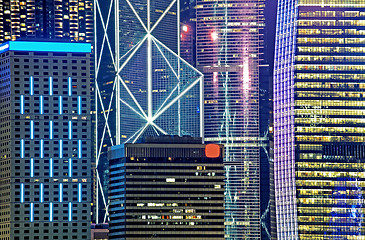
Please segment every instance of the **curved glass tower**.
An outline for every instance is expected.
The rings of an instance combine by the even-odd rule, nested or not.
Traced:
[[[359,0],[338,1],[300,0],[295,1],[279,0],[274,77],[274,164],[278,239],[365,239],[365,230],[363,226],[364,206],[365,131],[365,49],[365,1]]]
[[[260,183],[259,160],[260,156],[259,131],[259,64],[262,41],[260,33],[263,27],[264,16],[263,15],[264,1],[259,0],[251,1],[236,0],[214,1],[197,0],[197,68],[204,73],[204,115],[205,119],[204,128],[205,138],[207,142],[221,143],[225,145],[225,152],[224,161],[226,172],[225,212],[226,239],[260,239]]]

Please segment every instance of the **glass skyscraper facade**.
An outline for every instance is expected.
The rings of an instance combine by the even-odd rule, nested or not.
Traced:
[[[157,0],[153,1],[137,0],[131,0],[130,4],[126,1],[120,1],[119,35],[120,47],[120,107],[121,111],[120,116],[121,121],[120,128],[121,142],[134,142],[144,136],[155,136],[163,134],[200,136],[201,115],[200,110],[200,84],[201,74],[179,57],[180,51],[180,34],[179,7],[175,1]]]
[[[259,127],[259,65],[262,46],[262,30],[264,22],[264,1],[260,0],[250,1],[237,0],[215,1],[209,1],[197,0],[197,67],[204,75],[204,115],[205,119],[204,132],[206,141],[225,144],[225,152],[224,161],[226,172],[225,208],[226,239],[260,239],[260,149],[259,138],[260,134]]]
[[[278,14],[274,78],[274,162],[276,205],[278,239],[365,239],[364,216],[364,208],[365,128],[365,1],[361,0],[350,0],[346,1],[332,0],[325,1],[313,0],[280,0],[278,6]]]
[[[60,39],[72,41],[83,41],[92,42],[94,37],[93,14],[93,1],[89,0],[22,0],[18,1],[8,0],[4,0],[0,2],[0,42],[7,41],[12,41],[19,38],[26,39],[24,38]]]

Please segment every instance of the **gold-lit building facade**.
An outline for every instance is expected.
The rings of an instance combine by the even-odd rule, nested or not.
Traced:
[[[324,1],[314,0],[279,0],[275,56],[274,84],[274,166],[278,239],[324,239],[365,239],[364,203],[365,185],[365,26],[365,0],[328,0]]]
[[[93,28],[93,1],[91,0],[31,0],[21,0],[17,1],[11,0],[2,0],[0,3],[0,42],[11,41],[18,39],[52,39],[88,42],[92,42],[94,37]]]

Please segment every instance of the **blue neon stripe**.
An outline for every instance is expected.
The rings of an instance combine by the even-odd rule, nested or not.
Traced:
[[[20,145],[21,149],[21,158],[24,158],[24,139],[21,139],[21,143],[20,141],[21,147]]]
[[[30,177],[34,177],[34,160],[32,157],[30,160]]]
[[[34,203],[30,203],[30,222],[33,222],[34,220]]]
[[[44,185],[42,182],[40,185],[40,202],[43,203],[44,201]]]
[[[61,138],[59,141],[59,158],[63,158],[63,141]]]
[[[13,51],[29,51],[52,52],[71,52],[86,53],[90,53],[91,51],[91,44],[87,43],[72,43],[50,42],[37,42],[31,41],[33,42],[23,41],[10,41],[12,42],[7,42],[1,45],[0,46],[0,52],[3,52],[8,50]]]
[[[71,141],[72,137],[72,121],[69,121],[69,125],[68,123],[69,127],[69,132],[68,130],[69,136],[68,137]]]
[[[63,113],[63,97],[61,96],[59,96],[59,114],[62,115]]]
[[[49,212],[50,216],[49,214],[49,221],[52,222],[53,220],[53,204],[51,201],[49,207],[50,207]]]
[[[33,139],[34,139],[34,122],[35,121],[31,120],[30,125],[30,138]]]
[[[80,140],[78,140],[78,158],[82,158],[82,141]]]
[[[82,202],[82,185],[80,182],[78,185],[78,202]]]
[[[24,114],[24,95],[21,95],[20,98],[20,113],[23,114]]]
[[[70,201],[68,204],[68,221],[72,221],[72,204]]]
[[[68,79],[68,96],[72,96],[72,79],[70,76]]]
[[[53,78],[51,77],[49,77],[49,93],[52,97],[53,93]]]
[[[32,75],[30,78],[30,95],[34,95],[34,79]]]
[[[40,114],[43,114],[44,113],[43,108],[43,96],[40,96]]]
[[[50,163],[49,170],[50,172],[49,171],[50,177],[53,177],[53,158],[50,158]]]
[[[40,157],[43,158],[44,156],[44,141],[42,138],[40,141]]]
[[[49,121],[49,127],[50,125],[49,131],[50,139],[53,139],[53,121]]]
[[[72,167],[72,161],[73,161],[70,157],[69,159],[69,167],[68,165],[69,173],[69,177],[72,177],[72,169],[73,165]]]
[[[21,183],[20,196],[21,194],[20,199],[21,203],[25,202],[24,201],[24,183]]]
[[[63,202],[63,185],[61,182],[59,185],[59,201],[62,202]]]
[[[78,96],[78,115],[81,115],[82,111],[82,110],[81,106],[82,102],[81,96]]]

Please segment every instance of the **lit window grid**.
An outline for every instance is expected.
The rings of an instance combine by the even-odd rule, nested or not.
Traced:
[[[319,153],[327,142],[334,144],[340,142],[363,142],[363,131],[358,127],[362,122],[363,114],[361,109],[364,105],[362,99],[362,91],[356,94],[349,90],[355,88],[358,92],[361,88],[363,78],[361,72],[363,67],[362,56],[340,56],[346,53],[361,54],[362,48],[358,46],[351,47],[351,44],[364,44],[359,31],[345,29],[348,27],[361,26],[360,21],[352,20],[326,21],[322,15],[321,19],[298,21],[298,34],[308,33],[312,35],[319,34],[332,35],[331,29],[324,31],[315,28],[322,26],[333,27],[337,25],[342,27],[340,34],[349,33],[360,36],[355,40],[349,38],[326,39],[309,36],[305,39],[299,38],[297,44],[300,53],[309,53],[311,57],[305,56],[299,56],[295,58],[298,64],[289,61],[296,69],[295,75],[297,80],[307,79],[311,82],[300,84],[300,91],[291,94],[289,87],[294,82],[289,78],[284,78],[285,70],[281,65],[284,61],[277,62],[275,77],[274,117],[275,125],[275,167],[284,174],[275,176],[275,184],[280,187],[288,185],[280,180],[285,176],[290,178],[285,181],[291,186],[296,183],[298,202],[298,218],[294,215],[297,211],[292,211],[291,217],[283,208],[288,209],[288,203],[282,204],[282,193],[293,196],[294,190],[276,191],[279,237],[285,238],[294,237],[299,233],[301,239],[309,239],[316,236],[321,237],[328,235],[332,237],[345,237],[351,239],[359,239],[356,233],[360,233],[358,227],[345,227],[344,224],[352,222],[351,217],[343,217],[342,224],[336,224],[333,215],[333,207],[340,208],[338,201],[344,197],[328,196],[328,192],[332,192],[339,187],[337,181],[356,188],[362,185],[362,181],[354,181],[351,186],[351,179],[360,179],[362,174],[358,172],[359,166],[352,166],[350,172],[340,167],[329,172],[328,166],[319,165],[312,171],[296,171],[297,179],[309,179],[307,180],[294,180],[293,168],[289,169],[291,176],[286,173],[282,163],[287,163],[288,159],[297,166],[304,161],[317,159],[322,163],[324,156]],[[335,14],[340,17],[358,17],[348,15],[354,13],[359,14],[358,10],[337,11],[320,11],[324,9],[319,6],[318,14],[326,14],[331,17]],[[308,149],[309,153],[302,153],[294,159],[294,117],[296,129],[295,142],[300,149]],[[304,196],[312,193],[302,186],[310,186],[316,189],[316,196],[314,200]],[[358,205],[357,200],[348,200],[343,210],[347,211],[351,205]],[[340,82],[332,86],[339,89],[339,93],[330,92],[332,89],[326,81]],[[277,48],[276,59],[286,57],[293,59],[291,55],[283,56],[284,52]],[[313,17],[313,15],[304,15],[305,11],[312,12],[308,9],[299,8],[299,16]],[[355,208],[357,219],[361,219],[362,208]],[[323,207],[315,208],[305,204],[313,204],[319,206],[324,203],[332,207]],[[295,111],[287,107],[289,101],[294,102],[295,97]],[[305,47],[315,43],[327,44],[322,47]],[[346,7],[357,7],[364,8],[357,1]],[[295,201],[289,201],[291,210],[296,208]],[[333,56],[325,57],[315,54],[322,54],[332,52]],[[294,216],[295,222],[292,226],[286,222]],[[320,60],[325,61],[326,64],[310,64]],[[313,93],[302,91],[307,89],[317,90]],[[320,219],[314,216],[319,213],[324,216]],[[335,43],[340,44],[339,47],[331,47]],[[281,217],[285,211],[285,222]],[[278,22],[278,29],[280,29],[282,22]],[[332,5],[340,2],[331,1]],[[279,5],[289,3],[282,1]],[[302,25],[308,27],[301,30]],[[345,73],[352,70],[353,74]],[[328,181],[322,181],[325,176]],[[344,161],[339,157],[337,161]],[[314,30],[308,29],[310,25]],[[289,76],[294,76],[289,71]],[[341,45],[347,44],[347,48]],[[345,64],[341,64],[342,58]],[[352,61],[358,63],[352,65]],[[317,103],[313,102],[317,97]],[[316,226],[310,225],[315,222]],[[280,36],[278,41],[282,41]],[[339,180],[345,178],[349,180]],[[345,27],[344,22],[348,23]],[[291,140],[287,141],[288,136]],[[327,98],[332,100],[323,100]]]

